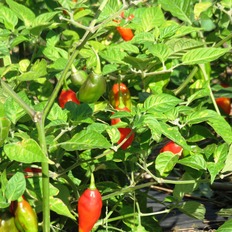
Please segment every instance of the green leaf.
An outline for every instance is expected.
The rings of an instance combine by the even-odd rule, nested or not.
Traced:
[[[62,215],[70,218],[74,220],[76,220],[75,216],[73,215],[65,204],[62,200],[58,198],[50,197],[50,209],[56,213],[60,215]]]
[[[10,128],[11,122],[5,117],[1,117],[0,120],[0,148],[3,145],[4,141],[8,136],[8,135]]]
[[[230,145],[229,151],[226,158],[225,163],[225,165],[222,171],[222,173],[231,172],[232,172],[232,145]]]
[[[178,208],[180,211],[189,216],[195,218],[199,220],[203,220],[205,216],[206,210],[203,204],[202,204],[198,202],[192,201],[187,201],[189,202],[185,202],[179,207]]]
[[[187,144],[185,138],[182,136],[177,127],[173,127],[172,125],[172,127],[167,124],[163,122],[160,122],[161,130],[163,135],[164,135],[171,140],[179,145],[184,149],[186,150],[190,150],[190,148]]]
[[[144,117],[144,121],[143,124],[147,126],[151,131],[152,137],[152,139],[158,142],[160,140],[162,133],[162,129],[159,122],[158,121],[154,116],[150,114],[146,114]]]
[[[26,114],[24,110],[19,104],[15,102],[13,98],[9,97],[8,97],[4,105],[5,111],[7,118],[9,118],[15,125],[20,118]],[[25,92],[19,92],[18,94],[21,99],[29,105],[31,105],[29,100]]]
[[[216,48],[210,47],[212,48],[199,48],[193,49],[184,54],[182,58],[182,61],[184,65],[188,65],[199,64],[208,63],[217,59],[225,54],[231,50],[229,49],[220,48]]]
[[[40,78],[45,77],[46,73],[47,75],[47,63],[45,59],[41,59],[43,60],[37,60],[32,66],[30,70],[31,71],[25,72],[27,73],[22,73],[21,75],[17,77],[17,80],[22,82],[23,81],[29,81],[33,80],[39,82],[41,81]]]
[[[206,170],[206,163],[204,157],[200,154],[193,154],[195,155],[188,156],[183,158],[178,161],[178,163],[192,168],[198,170]]]
[[[7,197],[8,202],[14,201],[16,200],[24,194],[26,187],[26,183],[25,178],[23,173],[19,172],[18,172],[14,174],[7,183],[5,191],[6,199]]]
[[[52,121],[56,121],[60,120],[58,121],[65,123],[67,120],[67,115],[66,111],[61,108],[57,103],[54,103],[51,110],[50,111],[47,118],[52,122]],[[74,102],[73,104],[75,104]]]
[[[163,22],[164,24],[165,18],[164,20],[164,15],[159,5],[155,7],[141,8],[136,9],[134,12],[133,11],[135,17],[134,18],[131,24],[136,28],[136,32],[148,32],[152,30],[154,28],[162,25]]]
[[[189,173],[185,172],[187,173],[184,173],[180,180],[190,180],[195,181],[195,183],[185,184],[176,184],[173,191],[173,196],[180,201],[185,195],[186,194],[190,194],[195,190],[198,185],[196,179],[197,178],[192,177]]]
[[[187,101],[187,105],[191,105],[189,104],[192,103],[194,100],[208,96],[209,96],[209,88],[205,86],[204,87],[204,88],[198,90],[189,97],[188,97]]]
[[[149,46],[149,49],[148,49],[150,53],[156,57],[158,57],[161,62],[164,63],[168,58],[171,53],[171,51],[167,45],[163,44],[155,44],[151,46]]]
[[[35,14],[28,8],[27,7],[12,0],[6,0],[6,2],[17,17],[23,21],[26,27],[30,27],[35,18]]]
[[[168,0],[170,1],[164,0],[158,0],[159,4],[161,4],[161,6],[164,10],[169,11],[172,15],[185,22],[186,22],[191,25],[191,13],[192,11],[191,0],[184,0],[186,1],[180,0]]]
[[[232,231],[232,219],[228,219],[228,221],[227,221],[216,230],[216,232],[228,232]]]
[[[202,46],[203,45],[202,42],[197,41],[193,39],[185,38],[174,38],[172,39],[167,41],[166,43],[172,51],[172,54],[178,54],[187,50]]]
[[[74,135],[69,141],[62,143],[61,144],[62,148],[63,148],[68,151],[82,150],[93,149],[107,149],[111,147],[111,145],[108,141],[103,135],[99,133],[94,130],[82,130],[82,131]]]
[[[201,3],[196,3],[194,6],[194,16],[195,20],[198,20],[200,17],[201,13],[205,11],[210,7],[211,7],[212,3],[210,2],[199,2]]]
[[[179,158],[178,155],[175,155],[171,152],[163,152],[158,155],[155,161],[155,167],[157,172],[159,176],[163,177],[167,177],[169,175],[170,171],[172,171],[175,165],[178,161]]]
[[[171,95],[167,94],[154,94],[156,95],[151,95],[145,100],[144,105],[145,110],[149,113],[156,112],[165,112],[169,110],[174,107],[182,101],[182,100],[179,99]]]
[[[232,129],[230,125],[225,119],[224,117],[217,114],[216,112],[212,111],[211,113],[212,117],[209,118],[207,122],[215,131],[219,136],[221,136],[224,141],[229,144],[232,144]]]
[[[25,41],[26,41],[30,40],[24,36],[20,35],[12,39],[10,46],[12,48],[13,48],[19,44]]]
[[[220,3],[225,7],[229,9],[232,8],[232,0],[221,0],[221,2]]]
[[[4,6],[1,6],[0,11],[0,22],[4,22],[3,23],[6,29],[8,29],[12,31],[14,31],[16,24],[17,26],[18,20],[18,19],[14,12],[10,9]]]
[[[7,144],[4,147],[4,151],[10,160],[14,160],[18,162],[26,163],[41,162],[49,162],[48,158],[45,155],[42,151],[41,148],[35,140],[31,139],[25,139],[20,142],[13,143]]]

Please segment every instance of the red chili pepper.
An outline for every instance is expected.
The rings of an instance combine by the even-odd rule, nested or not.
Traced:
[[[63,89],[60,94],[58,100],[59,104],[61,108],[64,108],[66,103],[70,101],[71,101],[77,104],[80,104],[80,101],[77,99],[76,94],[75,92],[70,89],[68,90]]]
[[[134,139],[135,135],[135,134],[132,130],[131,128],[118,128],[118,129],[120,133],[120,138],[118,142],[116,143],[119,144],[130,134],[132,134],[127,139],[121,146],[122,149],[125,150],[131,145]],[[115,119],[111,119],[111,125],[115,125],[121,121],[121,119],[119,118],[113,118]],[[123,106],[125,107],[120,106],[123,108],[117,107],[115,108],[116,110],[121,111],[125,111],[130,112],[130,111],[127,107]]]
[[[112,89],[110,93],[109,98],[111,104],[114,108],[119,107],[120,100],[120,96],[122,100],[124,105],[130,110],[131,108],[131,97],[130,92],[126,85],[123,83],[115,83],[112,87]]]
[[[230,98],[222,97],[218,98],[215,99],[217,104],[219,107],[220,108],[227,114],[229,115],[231,111],[231,102]]]
[[[96,188],[93,174],[91,174],[91,180],[89,188],[85,190],[81,196],[80,197],[78,203],[78,207],[77,207],[79,219],[79,232],[90,232],[93,227],[100,217],[101,213],[102,205],[102,200],[101,195],[97,188]]]
[[[160,151],[161,153],[167,151],[169,151],[173,153],[174,154],[176,154],[180,156],[182,152],[183,148],[172,141],[168,142]]]
[[[134,38],[134,34],[133,32],[130,28],[126,28],[121,26],[119,26],[118,25],[117,30],[121,36],[123,40],[128,41],[132,40],[133,36]]]

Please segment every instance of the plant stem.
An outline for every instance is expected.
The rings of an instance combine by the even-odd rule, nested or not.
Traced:
[[[49,232],[50,230],[50,203],[49,199],[50,195],[49,186],[49,166],[48,162],[42,162],[42,182],[43,202],[43,232]],[[44,124],[42,120],[42,118],[40,121],[36,123],[36,125],[38,133],[38,137],[40,144],[42,150],[47,157],[48,157],[47,150],[46,139],[45,137]]]
[[[197,72],[199,68],[196,66],[192,69],[192,70],[191,72],[185,80],[174,92],[175,95],[177,95],[185,89],[185,88],[195,75]]]

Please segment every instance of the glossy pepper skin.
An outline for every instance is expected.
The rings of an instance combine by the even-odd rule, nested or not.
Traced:
[[[121,26],[119,26],[116,28],[119,33],[124,41],[128,41],[132,40],[133,36],[134,38],[134,34],[133,32],[130,28],[126,28]]]
[[[102,198],[100,193],[96,187],[94,181],[93,173],[91,176],[91,182],[89,188],[85,190],[78,200],[78,207],[77,207],[79,219],[79,232],[90,232],[92,229],[94,225],[98,220],[100,218],[102,206]]]
[[[173,153],[174,154],[176,154],[180,156],[182,152],[183,148],[177,144],[172,141],[169,142],[165,145],[164,146],[160,151],[161,152],[169,151]]]
[[[11,207],[13,210],[15,219],[15,223],[17,228],[20,232],[38,232],[38,225],[37,216],[35,212],[31,206],[24,198],[25,197],[20,197],[17,201],[13,202],[13,206]]]
[[[95,102],[105,93],[106,89],[106,81],[104,77],[100,74],[95,74],[97,73],[92,72],[80,88],[78,93],[78,97],[81,102],[88,103],[93,103]]]
[[[83,70],[74,70],[76,71],[72,72],[71,77],[71,81],[73,85],[77,86],[81,86],[86,80],[88,76],[86,72]]]
[[[125,150],[131,145],[134,139],[135,135],[135,134],[132,130],[131,128],[118,128],[118,129],[120,133],[120,138],[117,143],[118,144],[120,144],[130,133],[131,135],[127,139],[121,146],[122,149]],[[121,121],[122,120],[118,118],[114,118],[112,119],[111,120],[111,125],[115,125]],[[130,110],[125,106],[122,108],[118,107],[114,108],[119,111],[125,111],[130,112]]]
[[[222,97],[218,98],[215,99],[217,104],[219,107],[220,108],[222,109],[225,114],[229,115],[231,110],[231,102],[230,98]]]
[[[109,98],[111,104],[114,108],[119,107],[120,101],[120,96],[122,100],[124,105],[130,110],[131,110],[131,97],[130,92],[126,85],[123,83],[115,83],[112,87],[112,89],[110,93]]]
[[[60,94],[58,100],[59,104],[61,108],[64,108],[66,103],[70,101],[71,101],[77,104],[80,104],[80,101],[77,99],[76,94],[75,92],[70,89],[67,90],[63,89]]]
[[[15,221],[14,217],[8,212],[5,212],[0,215],[0,232],[18,232],[20,231],[16,228]]]

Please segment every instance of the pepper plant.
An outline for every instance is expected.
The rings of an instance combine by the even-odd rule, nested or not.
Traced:
[[[152,0],[148,1],[116,0],[41,1],[3,0],[0,4],[0,125],[0,206],[2,215],[9,214],[10,204],[24,195],[37,214],[39,231],[77,231],[78,225],[77,203],[80,196],[89,185],[90,176],[94,173],[96,187],[101,194],[103,204],[100,217],[93,227],[93,231],[162,231],[160,215],[165,216],[176,209],[198,220],[204,220],[206,210],[203,204],[192,200],[186,201],[184,196],[197,194],[210,199],[212,195],[211,186],[218,181],[224,181],[232,172],[232,152],[231,107],[225,113],[217,103],[216,98],[232,98],[232,88],[224,85],[231,86],[232,81],[229,72],[232,60],[231,51],[231,1],[169,0]],[[130,105],[130,110],[117,110],[112,101],[112,85],[124,83],[130,92],[130,99],[123,98],[123,93],[116,96],[123,99],[124,106]],[[164,185],[171,189],[171,194],[159,203],[163,206],[161,211],[148,207],[148,200],[156,201],[152,195],[152,189]],[[159,152],[170,140],[182,148],[181,157],[169,151]],[[122,145],[131,137],[130,131],[121,142],[119,128],[129,128],[133,133],[133,139],[126,148]],[[69,89],[75,94],[69,99],[63,99],[64,105],[59,106],[59,97],[63,90]],[[218,232],[232,230],[230,219],[217,230]],[[133,36],[126,35],[122,39],[118,26],[128,29]],[[73,79],[73,74],[86,73],[76,84]],[[110,125],[113,119],[118,119],[117,125]]]

